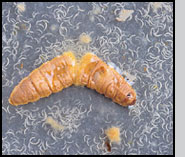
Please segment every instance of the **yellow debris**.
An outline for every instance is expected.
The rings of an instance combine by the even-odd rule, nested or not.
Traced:
[[[114,142],[119,143],[121,139],[120,138],[120,129],[116,127],[112,127],[110,128],[106,130],[105,129],[105,134],[106,134],[110,141],[110,142]]]
[[[18,3],[17,6],[17,8],[20,12],[24,12],[26,10],[25,3],[23,1],[22,3]]]
[[[156,89],[159,87],[156,85],[155,84],[153,88]]]
[[[23,62],[21,65],[21,70],[23,67]]]
[[[80,42],[85,44],[89,44],[92,40],[90,36],[85,33],[82,33],[79,37]]]
[[[56,130],[60,131],[64,129],[64,126],[61,125],[51,117],[47,117],[46,121],[44,122],[46,123],[50,125],[52,125],[50,126]]]
[[[132,10],[121,10],[119,14],[119,17],[116,18],[117,21],[122,22],[123,22],[127,20],[127,18],[131,17],[133,12],[135,11]]]
[[[154,12],[157,12],[157,10],[163,7],[163,3],[161,2],[151,2],[151,6],[152,6]]]

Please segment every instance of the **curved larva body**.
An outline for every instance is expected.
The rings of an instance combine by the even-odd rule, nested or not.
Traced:
[[[107,97],[111,98],[115,102],[121,105],[126,106],[134,104],[136,100],[136,94],[134,90],[117,71],[110,67],[95,55],[91,53],[88,53],[84,56],[82,58],[79,63],[76,63],[76,59],[72,52],[67,52],[62,55],[58,57],[56,57],[50,61],[45,63],[38,68],[31,72],[29,76],[25,78],[15,87],[10,96],[9,102],[13,105],[17,105],[26,104],[30,102],[34,102],[38,100],[43,97],[48,97],[50,94],[55,93],[60,91],[64,88],[71,86],[72,84],[86,86],[89,88],[94,89],[101,94],[103,94]]]
[[[109,66],[99,58],[95,55],[91,53],[88,53],[84,56],[83,56],[80,62],[78,75],[77,76],[77,80],[76,84],[79,85],[84,85],[88,87],[88,88],[95,89],[98,93],[103,94],[107,97],[111,98],[113,101],[123,106],[133,105],[135,103],[136,99],[136,94],[134,90],[118,72]]]
[[[63,54],[63,55],[56,57],[50,61],[47,62],[43,64],[38,68],[34,70],[30,73],[28,77],[26,77],[15,87],[10,96],[9,100],[10,104],[15,105],[17,105],[26,104],[30,102],[34,102],[44,97],[48,97],[50,94],[55,93],[60,91],[64,88],[66,88],[72,85],[74,81],[75,75],[74,76],[75,71],[75,67],[76,61],[74,55],[70,52],[66,53]]]

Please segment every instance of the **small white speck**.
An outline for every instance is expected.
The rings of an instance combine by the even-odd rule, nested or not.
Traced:
[[[118,82],[116,78],[115,77],[114,81],[116,84]]]
[[[130,105],[132,106],[128,106],[128,109],[133,109],[134,107],[134,105]]]
[[[79,37],[79,41],[84,44],[88,44],[92,41],[91,37],[87,34],[86,33],[82,33]]]
[[[97,6],[93,8],[92,13],[96,15],[100,14],[101,12],[101,8],[98,6]]]
[[[128,17],[129,19],[129,16],[131,20],[132,16],[132,15],[134,11],[135,10],[121,10],[119,14],[119,17],[116,18],[117,21],[119,21],[123,22],[127,20]]]
[[[89,18],[90,21],[93,22],[94,22],[95,18],[94,15],[90,15]]]
[[[112,68],[116,70],[119,74],[123,74],[122,73],[121,69],[112,62],[108,62],[107,64]]]
[[[73,68],[75,65],[75,61],[73,61],[72,64]]]
[[[111,62],[106,63],[110,66],[108,67],[115,68],[115,64],[112,62]]]
[[[93,58],[91,58],[90,62],[95,62],[95,59]]]
[[[58,26],[54,24],[53,25],[52,24],[50,28],[51,30],[52,31],[56,31],[58,27]]]
[[[163,3],[161,2],[153,2],[152,5],[153,11],[156,12],[157,12],[157,10],[163,7]]]

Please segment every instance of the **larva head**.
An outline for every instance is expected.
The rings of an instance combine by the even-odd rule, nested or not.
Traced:
[[[134,90],[132,89],[125,95],[125,99],[123,103],[122,104],[123,106],[127,106],[134,105],[136,102],[136,94]]]
[[[133,105],[135,104],[136,100],[136,94],[134,90],[130,90],[129,92],[125,92],[124,90],[116,89],[118,90],[114,99],[112,100],[119,104],[126,107],[126,106]]]
[[[128,84],[126,80],[117,72],[114,70],[113,69],[114,74],[114,78],[116,78],[115,84],[116,88],[114,89],[116,89],[115,96],[114,95],[113,101],[114,101],[119,104],[123,106],[125,106],[134,105],[136,101],[136,93],[134,89],[133,90],[132,86]]]
[[[120,84],[117,83],[118,86],[117,87],[116,91],[117,91],[115,96],[113,100],[117,103],[123,106],[125,106],[134,105],[136,101],[136,93],[132,87],[125,81]]]

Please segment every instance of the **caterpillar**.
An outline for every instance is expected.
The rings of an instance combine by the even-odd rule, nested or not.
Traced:
[[[123,106],[127,106],[135,104],[136,100],[136,92],[116,70],[109,66],[94,54],[89,52],[84,55],[79,61],[75,57],[75,55],[69,51],[62,54],[64,55],[58,56],[47,62],[43,64],[38,68],[32,71],[28,76],[21,80],[19,84],[15,87],[10,95],[9,103],[16,106],[25,104],[39,100],[40,98],[47,97],[53,93],[59,92],[59,91],[72,85],[81,86],[85,86],[92,89],[96,90],[98,93],[103,94],[107,97],[112,99],[115,102]]]

